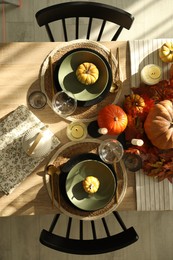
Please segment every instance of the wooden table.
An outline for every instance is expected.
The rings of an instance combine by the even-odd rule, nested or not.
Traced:
[[[49,52],[59,45],[56,43],[31,43],[12,43],[0,44],[0,118],[1,118],[17,108],[21,104],[27,105],[27,93],[40,89],[38,77],[41,64]],[[51,201],[43,182],[44,166],[51,158],[52,154],[51,153],[45,161],[29,176],[9,195],[0,194],[0,216],[21,215],[31,215],[56,213],[59,210],[56,208],[52,208]],[[58,137],[61,142],[60,146],[68,142],[65,132],[66,127],[69,122],[60,118],[53,112],[51,108],[47,105],[43,110],[34,110],[29,107],[34,114],[44,123],[49,125],[50,130]],[[112,49],[113,54],[118,46],[120,49],[120,65],[124,82],[123,85],[123,92],[119,102],[121,103],[123,96],[129,92],[130,64],[128,42],[106,42],[102,44]],[[136,202],[135,179],[133,173],[128,173],[128,188],[124,199],[118,208],[118,210],[136,210]]]

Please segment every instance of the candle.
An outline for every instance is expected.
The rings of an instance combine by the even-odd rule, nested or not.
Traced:
[[[98,133],[104,135],[108,133],[108,129],[106,128],[99,128],[98,131]]]
[[[81,122],[74,122],[70,124],[69,124],[67,128],[67,135],[70,140],[74,141],[78,141],[83,139],[86,138],[87,134],[87,129],[85,125],[86,124],[84,124]]]
[[[145,142],[141,139],[132,139],[131,142],[131,144],[139,146],[142,146],[144,143]]]
[[[162,78],[162,71],[160,67],[154,64],[148,64],[150,65],[146,65],[141,71],[141,81],[146,84],[149,85],[153,85],[159,83],[159,82]]]

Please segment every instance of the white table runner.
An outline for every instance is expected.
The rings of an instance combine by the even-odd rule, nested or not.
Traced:
[[[142,169],[136,173],[136,182],[137,210],[141,211],[164,210],[173,210],[173,186],[167,179],[163,181],[158,183],[156,179],[147,176],[143,174]],[[148,64],[154,64],[158,65],[162,68],[163,72],[163,79],[169,79],[169,74],[170,64],[163,63],[159,57],[158,53],[158,49],[167,41],[173,41],[173,39],[155,39],[151,40],[137,40],[129,42],[130,51],[131,69],[131,87],[138,87],[140,83],[140,72],[143,67]]]

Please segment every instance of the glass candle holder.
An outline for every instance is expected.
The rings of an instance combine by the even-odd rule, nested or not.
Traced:
[[[73,122],[67,126],[67,131],[66,129],[67,136],[70,140],[75,141],[79,141],[85,139],[87,135],[87,128],[85,124],[81,122],[77,121],[79,122]]]

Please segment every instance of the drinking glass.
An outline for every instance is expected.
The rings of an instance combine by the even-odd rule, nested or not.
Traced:
[[[122,145],[118,140],[114,139],[106,139],[108,140],[104,140],[100,145],[98,149],[98,152],[100,157],[105,163],[112,164],[120,161],[123,156],[124,152],[123,146]]]
[[[57,92],[53,97],[52,101],[52,105],[53,109],[55,112],[56,113],[62,117],[66,117],[72,114],[76,109],[77,105],[77,101],[73,94],[71,92],[65,91],[59,91],[61,92]]]
[[[33,108],[37,109],[41,109],[41,108],[45,107],[46,103],[47,105],[47,100],[46,96],[43,92],[39,91],[35,91],[31,93],[28,98],[29,105]]]

